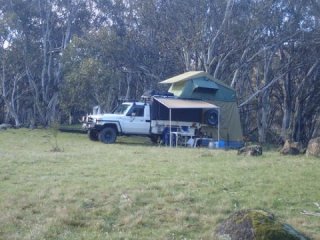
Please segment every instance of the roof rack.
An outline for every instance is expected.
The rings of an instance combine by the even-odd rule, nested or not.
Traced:
[[[153,90],[147,90],[149,91],[145,91],[143,95],[140,97],[145,100],[149,100],[153,97],[157,96],[158,97],[172,97],[175,95],[169,92],[164,92]]]
[[[118,102],[122,102],[120,103],[125,102],[138,102],[138,100],[136,99],[132,99],[121,96],[119,97],[118,98]]]

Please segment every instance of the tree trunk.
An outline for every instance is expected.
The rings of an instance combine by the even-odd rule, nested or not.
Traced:
[[[12,81],[13,81],[12,87],[11,89],[7,89],[6,81],[5,66],[5,59],[3,59],[2,64],[2,86],[1,84],[2,88],[1,96],[3,100],[9,115],[14,119],[15,125],[15,126],[19,127],[20,125],[20,121],[19,116],[17,110],[17,98],[18,100],[17,93],[17,86],[19,81],[22,77],[23,75],[20,76],[16,75]]]
[[[268,122],[270,114],[270,101],[269,97],[271,92],[270,89],[266,89],[262,94],[260,104],[261,102],[260,110],[261,108],[261,113],[260,120],[258,125],[259,141],[261,143],[265,143],[266,141],[267,135],[266,137],[268,126]],[[263,76],[264,80],[264,85],[267,85],[271,83],[270,78],[270,66],[273,58],[274,52],[268,53],[266,49],[265,53],[264,60],[264,67],[263,65],[264,72]]]
[[[290,139],[290,134],[289,130],[291,118],[292,108],[292,96],[291,77],[291,73],[289,72],[286,77],[284,81],[283,88],[284,99],[283,100],[283,108],[282,106],[283,111],[283,115],[281,133],[281,137],[283,141]]]
[[[131,97],[131,93],[132,85],[131,87],[132,83],[132,74],[131,72],[127,72],[126,77],[127,87],[125,99],[129,100]]]
[[[215,61],[215,59],[216,55],[214,54],[216,47],[217,42],[219,37],[222,33],[224,28],[227,23],[227,20],[231,17],[233,5],[233,1],[235,0],[228,0],[227,2],[225,11],[223,19],[219,27],[219,28],[215,34],[212,38],[210,42],[207,50],[206,59],[204,59],[204,63],[205,71],[209,73],[213,64]],[[216,68],[216,70],[215,73],[217,70]]]

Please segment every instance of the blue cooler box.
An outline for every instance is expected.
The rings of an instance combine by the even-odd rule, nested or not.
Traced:
[[[221,140],[220,141],[216,141],[215,143],[215,147],[218,148],[225,148],[225,141]]]

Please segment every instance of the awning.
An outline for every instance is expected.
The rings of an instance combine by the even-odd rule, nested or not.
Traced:
[[[218,90],[219,88],[219,87],[215,82],[207,80],[197,79],[198,80],[193,80],[193,88],[194,90],[198,88],[214,90]]]
[[[206,109],[219,108],[219,107],[215,105],[204,101],[198,100],[187,100],[183,99],[165,98],[154,98],[155,100],[159,102],[163,105],[170,109]]]
[[[171,133],[172,125],[172,112],[179,111],[181,111],[181,109],[217,109],[218,111],[218,116],[220,116],[220,108],[217,106],[213,104],[204,101],[198,100],[174,99],[176,98],[155,98],[154,96],[154,100],[155,100],[169,109],[169,115],[170,143],[170,147],[172,147],[172,131]],[[220,138],[220,121],[218,121],[218,128],[217,126],[218,132],[218,142]]]

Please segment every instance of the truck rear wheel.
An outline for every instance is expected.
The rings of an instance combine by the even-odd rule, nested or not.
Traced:
[[[99,139],[98,138],[98,134],[97,130],[91,129],[92,130],[88,130],[88,136],[90,140],[94,141],[98,141]]]
[[[159,142],[160,136],[158,135],[151,135],[150,138],[151,142],[155,144],[158,144]]]
[[[106,127],[100,131],[98,137],[99,135],[99,140],[104,143],[107,144],[111,144],[115,142],[116,140],[117,134],[115,129],[111,127]]]

